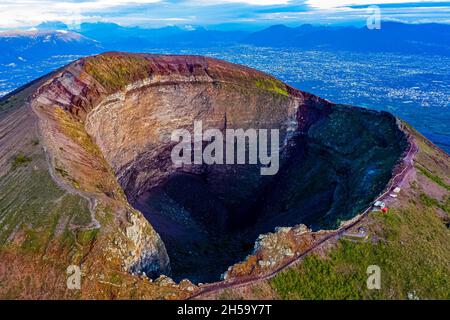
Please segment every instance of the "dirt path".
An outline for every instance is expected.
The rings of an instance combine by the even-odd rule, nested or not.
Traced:
[[[99,229],[101,226],[100,222],[96,219],[95,214],[97,205],[97,201],[96,199],[81,191],[74,188],[66,183],[64,183],[61,179],[56,173],[49,153],[47,149],[43,143],[43,150],[47,164],[48,171],[52,179],[57,186],[68,193],[77,195],[87,200],[89,205],[89,209],[91,214],[91,221],[89,225],[77,227],[83,230],[88,230]],[[33,114],[34,120],[37,123],[36,128],[36,134],[39,138],[40,142],[44,140],[40,130],[42,130],[41,125],[38,121],[43,121],[35,111],[28,100],[21,108],[27,109]]]

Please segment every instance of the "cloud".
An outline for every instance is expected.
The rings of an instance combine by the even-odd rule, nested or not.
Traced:
[[[76,24],[83,21],[101,20],[102,13],[113,8],[117,8],[129,6],[138,6],[154,4],[162,1],[160,0],[96,0],[80,1],[34,0],[3,0],[0,3],[0,27],[5,28],[15,28],[34,25],[38,24],[44,21],[52,21],[56,20],[71,24]]]
[[[258,20],[291,22],[296,21],[301,21],[301,23],[324,24],[346,23],[359,24],[364,24],[369,14],[365,5],[357,7],[338,7],[318,9],[294,12],[280,12],[264,13],[259,16]],[[405,7],[401,8],[395,7],[386,7],[381,10],[383,20],[387,20],[394,21],[412,23],[427,23],[431,22],[450,23],[450,6],[433,6],[428,7],[424,5],[419,5],[416,7]]]
[[[259,6],[280,5],[285,5],[289,4],[292,0],[190,0],[192,1],[187,1],[194,4],[207,5],[211,6],[212,5],[233,4],[245,4]]]
[[[448,21],[448,1],[440,0],[78,0],[0,0],[0,28],[8,29],[17,28],[28,28],[36,25],[44,21],[60,21],[73,26],[83,22],[103,21],[116,22],[124,25],[163,26],[172,23],[181,23],[195,25],[207,25],[231,22],[264,23],[326,23],[330,21],[354,21],[361,18],[365,11],[364,7],[373,4],[382,6],[383,16],[389,18],[402,17],[416,21],[423,19],[438,21]],[[444,9],[438,8],[440,2]]]
[[[135,5],[141,5],[155,3],[162,1],[160,0],[97,0],[93,1],[71,2],[59,1],[50,1],[54,4],[54,8],[58,9],[69,10],[74,10],[76,9],[81,11],[88,10],[98,10],[103,9],[120,6]]]
[[[44,21],[52,21],[57,20],[72,25],[76,25],[82,22],[89,21],[105,20],[126,22],[133,23],[173,21],[172,22],[189,20],[189,16],[194,16],[192,10],[206,11],[209,15],[208,9],[202,8],[226,5],[244,6],[257,6],[284,5],[289,3],[291,0],[188,0],[184,1],[174,0],[91,0],[78,1],[74,0],[69,1],[49,0],[4,0],[0,2],[0,28],[13,28],[28,27],[36,25]],[[187,17],[177,16],[177,13],[181,14],[185,13]],[[168,12],[163,12],[162,8],[166,8]],[[220,15],[220,11],[216,11],[215,14]],[[158,5],[161,7],[152,7],[152,5]],[[136,14],[142,15],[137,18]],[[145,10],[149,8],[153,10]]]
[[[407,4],[416,3],[418,4],[423,3],[432,3],[447,2],[447,0],[306,0],[305,3],[312,8],[319,9],[327,9],[344,7],[355,6],[383,5],[386,4],[402,4],[409,3]]]

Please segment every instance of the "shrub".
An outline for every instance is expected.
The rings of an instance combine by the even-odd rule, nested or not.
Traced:
[[[12,169],[14,170],[18,168],[18,167],[25,166],[30,162],[32,161],[32,157],[29,157],[22,154],[18,154],[14,159],[12,165]]]

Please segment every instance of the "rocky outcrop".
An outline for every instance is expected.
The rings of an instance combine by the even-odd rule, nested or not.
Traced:
[[[130,257],[128,264],[125,262],[126,269],[134,273],[144,273],[149,276],[154,277],[163,273],[170,274],[170,265],[164,244],[159,237],[142,216],[140,212],[133,210],[128,213],[128,215],[131,225],[126,228],[126,236],[133,242],[135,250],[130,252]]]

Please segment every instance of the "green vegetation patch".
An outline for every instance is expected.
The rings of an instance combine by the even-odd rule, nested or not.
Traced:
[[[12,170],[14,170],[18,168],[18,167],[25,166],[30,162],[32,161],[32,157],[30,155],[29,157],[22,154],[18,154],[20,155],[15,156],[12,163]]]
[[[97,235],[99,230],[97,229],[94,229],[90,230],[82,230],[77,233],[77,242],[84,246],[89,245],[95,239]]]
[[[92,221],[87,200],[77,195],[70,194],[59,188],[53,180],[47,170],[27,168],[23,170],[17,170],[11,171],[0,179],[0,223],[0,247],[11,243],[11,238],[18,234],[23,234],[21,248],[27,252],[40,252],[45,249],[46,245],[59,234],[63,233],[65,228],[69,228],[73,226],[86,226]],[[43,161],[44,155],[39,154],[36,161]]]
[[[60,108],[55,108],[55,112],[62,130],[64,133],[66,135],[76,142],[91,154],[99,156],[101,153],[97,145],[93,142],[91,138],[86,132],[84,128],[83,124],[75,120],[71,117],[69,113]]]
[[[450,191],[450,185],[445,183],[440,177],[427,170],[421,166],[417,165],[416,164],[416,169],[422,174],[440,186]]]
[[[134,56],[116,56],[100,55],[102,56],[97,56],[86,59],[85,69],[87,73],[91,74],[102,86],[112,92],[122,89],[128,84],[138,80],[141,80],[149,76],[149,62],[144,57]]]
[[[274,79],[268,78],[260,78],[254,80],[257,87],[265,90],[285,96],[289,95],[286,89],[286,86],[281,82]]]
[[[13,107],[17,100],[17,98],[13,97],[9,97],[11,98],[4,99],[0,101],[0,111],[5,111]]]
[[[23,87],[19,91],[14,94],[8,96],[8,95],[0,99],[0,113],[5,111],[12,110],[23,105],[26,101],[26,100],[29,96],[42,82],[40,81],[35,81]],[[47,75],[46,78],[48,77]]]
[[[22,93],[24,92],[20,92],[15,95],[13,95],[7,98],[0,99],[0,112],[6,111],[17,107],[22,105],[25,101],[26,94]]]
[[[436,199],[431,197],[424,193],[422,193],[421,195],[420,193],[420,198],[423,204],[428,207],[432,208],[433,207],[442,209],[445,213],[450,213],[450,197],[449,197],[444,201],[440,201]]]

